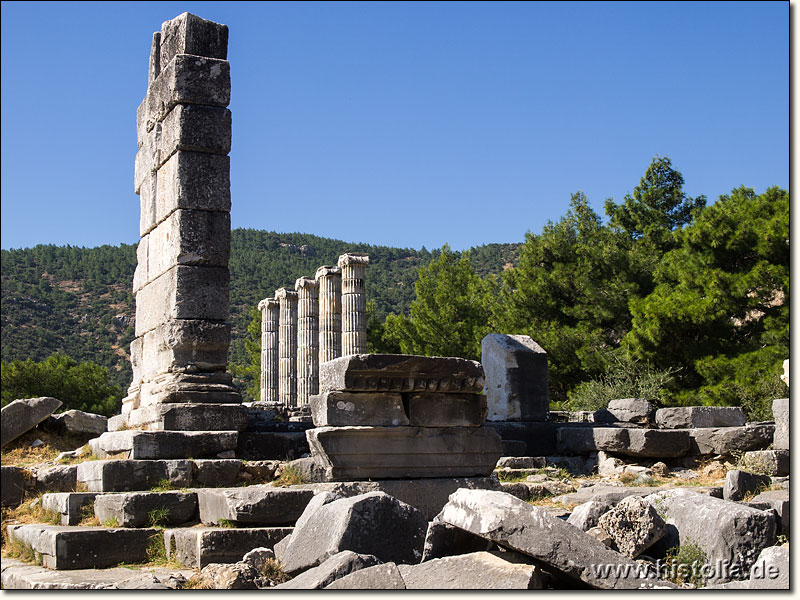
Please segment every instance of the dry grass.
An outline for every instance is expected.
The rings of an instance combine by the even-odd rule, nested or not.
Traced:
[[[307,483],[307,480],[303,472],[299,469],[289,464],[284,464],[279,478],[272,482],[272,485],[278,487],[288,487],[292,485],[297,485]]]
[[[50,461],[54,461],[60,452],[72,451],[85,445],[88,440],[97,436],[91,435],[71,435],[61,436],[48,433],[34,428],[7,445],[0,452],[0,463],[4,466],[28,466]],[[45,443],[35,448],[30,447],[37,439]],[[89,459],[85,456],[76,460],[80,462]],[[68,460],[60,464],[68,464]]]

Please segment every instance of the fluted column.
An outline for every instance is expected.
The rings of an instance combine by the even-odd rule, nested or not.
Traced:
[[[318,394],[319,360],[318,354],[319,346],[318,336],[319,332],[319,318],[318,285],[315,279],[307,277],[302,277],[296,280],[295,286],[298,296],[298,340],[297,363],[297,397],[298,407],[309,403],[310,396]]]
[[[326,362],[342,355],[342,322],[341,291],[342,287],[341,268],[334,266],[322,266],[317,269],[315,277],[318,283],[319,303],[319,364]]]
[[[262,324],[261,335],[261,366],[260,389],[260,400],[277,402],[279,398],[278,390],[279,372],[279,356],[278,352],[279,338],[279,302],[273,298],[268,298],[261,301],[258,306],[261,313]]]
[[[337,261],[342,273],[342,356],[367,353],[366,301],[365,286],[365,270],[370,261],[367,254],[342,254]]]
[[[279,401],[290,407],[297,407],[297,372],[296,368],[297,342],[297,314],[298,304],[296,291],[285,288],[281,288],[275,291],[275,297],[279,302]]]

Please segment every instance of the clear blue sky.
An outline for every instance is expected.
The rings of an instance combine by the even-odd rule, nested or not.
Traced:
[[[90,246],[138,242],[139,202],[133,191],[136,109],[145,94],[151,35],[164,21],[186,11],[229,25],[233,123],[232,176],[232,226],[322,235],[347,241],[432,249],[449,242],[455,250],[489,242],[515,242],[565,213],[572,192],[583,190],[599,213],[608,196],[619,201],[634,188],[654,155],[668,155],[685,177],[687,193],[715,198],[743,184],[761,191],[789,184],[789,4],[785,2],[671,3],[471,3],[2,2],[2,248],[19,248],[44,243]]]

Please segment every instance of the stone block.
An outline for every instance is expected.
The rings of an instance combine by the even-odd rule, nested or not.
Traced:
[[[746,576],[760,551],[774,544],[776,537],[776,514],[771,511],[762,511],[737,503],[711,497],[684,489],[672,489],[650,495],[645,498],[660,514],[665,515],[668,528],[668,546],[695,544],[705,552],[708,564],[717,564],[725,560],[732,568],[716,570],[706,583],[721,583]]]
[[[219,267],[193,266],[180,265],[174,267],[142,288],[136,295],[136,317],[135,336],[140,336],[173,319],[196,319],[224,321],[229,317],[229,273],[227,268]]]
[[[591,500],[575,507],[567,520],[568,523],[583,531],[587,531],[593,527],[597,526],[599,518],[605,513],[612,508],[611,504],[601,501]]]
[[[626,450],[629,444],[628,429],[624,428],[600,427],[559,427],[556,431],[558,453],[570,455],[583,455],[598,451],[615,452],[622,452]]]
[[[775,425],[768,423],[757,423],[739,427],[700,428],[688,430],[691,437],[689,455],[699,455],[718,454],[727,455],[765,448],[771,443]]]
[[[103,458],[114,456],[140,460],[194,458],[213,458],[224,452],[236,450],[238,439],[238,433],[229,431],[146,431],[126,430],[128,431],[107,432],[89,442],[90,447],[96,456]]]
[[[197,490],[200,521],[206,525],[219,525],[223,520],[249,526],[294,525],[314,495],[313,490],[308,490],[277,488],[270,485],[253,485],[246,487],[203,489]]]
[[[373,492],[349,498],[341,498],[318,507],[302,524],[296,527],[287,545],[276,554],[287,573],[294,574],[321,564],[333,555],[346,550],[361,554],[372,554],[382,562],[417,563],[421,559],[427,521],[420,511],[382,492]]]
[[[59,465],[39,470],[36,475],[36,489],[40,492],[68,492],[75,491],[77,480],[77,465]]]
[[[402,395],[398,393],[359,393],[336,391],[332,391],[311,396],[310,401],[313,422],[316,427],[335,426],[399,426],[408,425],[409,421],[404,408]]]
[[[773,476],[788,476],[790,473],[790,456],[788,450],[762,450],[760,451],[750,451],[745,453],[742,458],[743,462],[751,469]]]
[[[289,460],[296,459],[310,452],[305,431],[269,432],[252,432],[246,431],[239,434],[239,440],[236,452],[237,457],[249,460]]]
[[[241,460],[235,459],[197,459],[192,461],[192,485],[196,487],[224,487],[237,485],[240,481],[240,475],[242,474],[244,467]]]
[[[336,480],[486,476],[490,475],[502,453],[501,441],[496,432],[486,428],[372,427],[326,427],[307,430],[306,435],[312,452],[326,469],[329,479]]]
[[[177,104],[194,104],[225,108],[230,103],[230,66],[227,60],[203,57],[178,53],[170,63],[164,66],[158,76],[148,88],[146,100],[145,118],[149,130],[157,123],[161,122]]]
[[[139,390],[140,406],[146,406],[161,403],[177,403],[190,404],[194,403],[223,404],[241,404],[241,395],[233,384],[232,376],[228,372],[216,371],[207,373],[171,372],[158,375],[150,380],[142,383]]]
[[[118,494],[106,494],[97,496],[94,503],[94,514],[101,523],[114,520],[119,527],[170,526],[179,525],[196,519],[197,509],[197,497],[195,493],[173,492],[133,492]]]
[[[85,462],[78,465],[77,480],[86,484],[89,492],[115,492],[148,490],[167,481],[171,487],[178,488],[189,487],[192,483],[192,463],[187,460],[99,460]]]
[[[607,532],[612,539],[616,548],[623,554],[631,558],[635,558],[643,553],[666,534],[666,524],[654,507],[641,497],[633,496],[628,496],[598,518],[597,526]]]
[[[15,507],[20,504],[25,494],[25,483],[26,479],[23,468],[12,466],[2,466],[0,469],[0,490],[2,494],[1,506],[10,507]]]
[[[42,496],[42,507],[47,510],[61,514],[61,526],[76,525],[86,516],[85,507],[89,507],[93,505],[94,501],[98,494],[91,492],[64,492],[60,493],[47,493]]]
[[[539,469],[544,468],[547,464],[544,456],[504,456],[499,459],[497,463],[497,468],[522,469]]]
[[[646,486],[634,487],[597,484],[596,485],[579,488],[577,491],[556,497],[553,501],[567,505],[572,504],[580,504],[591,501],[601,502],[611,505],[615,505],[625,498],[631,496],[645,497],[653,493],[654,488]],[[708,486],[704,487],[693,487],[692,490],[698,493],[721,499],[722,495],[722,488],[715,486]]]
[[[656,426],[661,429],[682,429],[724,427],[737,427],[745,425],[746,419],[744,412],[740,407],[698,406],[690,407],[676,407],[657,409],[655,416]]]
[[[458,358],[427,357],[407,355],[369,354],[343,356],[321,364],[319,377],[320,393],[331,391],[374,392],[434,392],[481,393],[484,383],[483,370],[479,362]]]
[[[593,422],[599,423],[620,422],[627,422],[641,424],[647,424],[653,421],[655,411],[651,403],[645,399],[631,398],[625,399],[618,399],[610,401],[608,408],[597,411],[593,414]]]
[[[289,581],[278,585],[274,588],[281,590],[322,589],[333,583],[338,579],[365,568],[376,566],[381,562],[375,556],[347,551],[343,551],[332,556],[318,566],[309,569],[298,575]]]
[[[199,17],[190,13],[183,13],[177,17],[162,24],[159,48],[159,64],[163,66],[168,64],[176,55],[185,54],[223,59],[227,59],[228,27]]]
[[[97,435],[101,434],[107,430],[107,417],[78,410],[70,410],[65,412],[51,415],[42,423],[42,427],[59,435]]]
[[[152,230],[148,234],[147,282],[153,281],[176,265],[220,267],[227,268],[230,254],[230,213],[225,211],[194,210],[183,208],[178,208],[172,212]]]
[[[548,421],[549,411],[547,354],[530,336],[520,335],[488,334],[481,342],[481,357],[486,379],[486,393],[488,408],[488,419],[492,421]]]
[[[521,455],[526,456],[550,456],[558,453],[556,431],[565,424],[552,422],[539,423],[535,422],[520,422],[486,421],[485,426],[498,432],[504,442],[523,442],[526,446]]]
[[[628,435],[628,445],[620,450],[615,450],[621,454],[637,457],[673,458],[686,455],[690,448],[691,442],[689,433],[683,430],[679,430],[633,429],[627,429]]]
[[[770,486],[771,480],[769,476],[752,473],[745,471],[733,469],[728,471],[726,475],[723,491],[723,499],[731,501],[738,501],[743,500],[745,496],[756,493]]]
[[[790,437],[789,432],[790,424],[789,401],[788,397],[783,399],[774,399],[772,407],[775,423],[775,427],[773,448],[777,450],[789,450],[789,441]]]
[[[50,397],[40,397],[36,398],[14,400],[0,410],[0,448],[4,446],[33,428],[46,419],[63,404],[60,400]]]
[[[790,590],[790,560],[789,545],[779,546],[773,546],[762,550],[751,570],[747,589],[754,590],[764,590],[768,589],[785,590]]]
[[[292,527],[244,528],[222,528],[192,527],[188,528],[169,529],[164,532],[167,557],[175,560],[180,564],[189,568],[202,568],[211,563],[234,563],[240,561],[244,555],[256,547],[273,548],[276,543],[292,533]]]
[[[643,573],[633,561],[610,549],[594,538],[563,521],[550,515],[546,510],[533,506],[502,492],[476,490],[458,490],[450,498],[437,519],[498,543],[505,547],[528,556],[571,580],[581,582],[589,587],[603,589],[638,589],[644,587],[675,587],[668,583],[660,581],[653,575]],[[621,565],[619,569],[612,569],[607,573],[600,573],[591,567],[598,564]]]
[[[127,415],[126,426],[151,431],[243,431],[248,425],[248,412],[244,406],[237,404],[184,404],[172,403],[150,405],[135,409]]]
[[[789,489],[777,490],[764,491],[752,498],[749,505],[764,510],[771,508],[775,510],[780,520],[780,529],[779,534],[788,536],[790,529],[790,506]]]
[[[157,529],[133,529],[90,527],[74,527],[51,525],[29,524],[27,525],[9,525],[7,531],[9,536],[28,545],[40,556],[44,566],[51,569],[61,570],[111,567],[120,563],[131,563],[147,561],[147,548],[153,535],[161,535]]]
[[[372,590],[383,590],[406,589],[405,584],[395,563],[391,562],[360,569],[333,581],[323,589]]]
[[[407,407],[409,422],[410,426],[429,427],[477,427],[484,424],[487,414],[487,401],[486,396],[479,394],[469,394],[415,393],[405,394],[405,403]]]
[[[227,155],[231,148],[231,113],[228,109],[209,106],[185,104],[178,104],[167,114],[161,124],[161,135],[158,146],[158,157],[157,168],[177,151],[188,151]]]
[[[492,550],[495,546],[494,542],[468,532],[452,525],[434,520],[428,524],[421,562],[425,562],[433,559]]]
[[[452,589],[475,590],[496,590],[543,589],[541,569],[531,564],[509,562],[504,557],[506,553],[475,552],[468,554],[433,559],[417,565],[398,565],[398,569],[407,589],[428,589],[445,590]]]

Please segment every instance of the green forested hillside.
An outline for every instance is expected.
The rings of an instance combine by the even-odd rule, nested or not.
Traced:
[[[125,389],[130,382],[129,345],[133,338],[134,305],[131,285],[136,263],[136,245],[124,245],[89,248],[42,245],[22,250],[2,250],[2,361],[27,360],[41,361],[58,351],[79,361],[91,361],[109,368],[113,381]],[[299,276],[313,276],[318,266],[335,263],[339,255],[348,251],[367,252],[371,258],[367,281],[368,298],[374,302],[375,317],[382,321],[389,312],[405,313],[414,297],[414,285],[419,267],[428,263],[438,252],[349,243],[306,234],[286,234],[238,228],[232,232],[230,265],[231,277],[231,321],[234,327],[230,358],[233,364],[246,364],[243,340],[249,320],[248,310],[279,287],[292,286]],[[492,244],[474,249],[470,257],[477,272],[485,274],[502,271],[516,260],[516,244]]]

